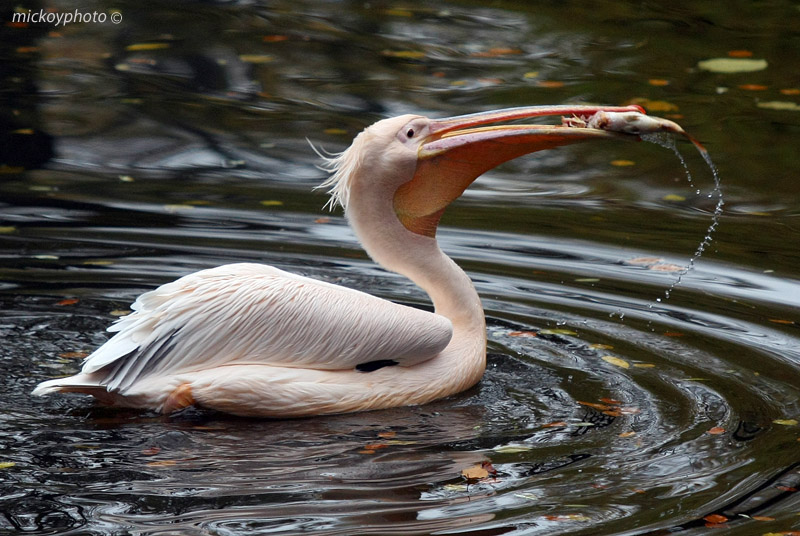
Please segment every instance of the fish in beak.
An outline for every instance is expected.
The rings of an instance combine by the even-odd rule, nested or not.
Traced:
[[[667,132],[686,135],[682,128],[672,121],[646,115],[640,106],[566,106],[523,107],[459,116],[431,121],[428,135],[419,148],[416,170],[412,180],[400,186],[394,196],[394,206],[397,216],[406,228],[417,234],[434,237],[439,220],[446,207],[463,193],[472,182],[485,172],[503,163],[529,153],[590,140],[638,140],[640,135]],[[507,123],[513,121],[542,116],[559,116],[563,119],[559,125]]]

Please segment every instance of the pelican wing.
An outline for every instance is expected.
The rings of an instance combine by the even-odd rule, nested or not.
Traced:
[[[408,366],[430,359],[446,347],[452,336],[452,325],[448,319],[436,314],[392,303],[358,291],[299,276],[260,264],[232,264],[191,274],[140,296],[132,306],[133,312],[110,327],[117,334],[85,360],[83,372],[107,371],[103,384],[110,390],[124,390],[145,376],[202,370],[232,364],[260,364],[325,370],[348,369],[374,361],[387,360]]]

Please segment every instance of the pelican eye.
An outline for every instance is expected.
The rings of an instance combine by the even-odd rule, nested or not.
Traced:
[[[408,138],[412,138],[413,137],[415,133],[414,129],[409,128],[406,134]]]

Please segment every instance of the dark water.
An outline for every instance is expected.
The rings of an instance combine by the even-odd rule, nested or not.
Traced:
[[[797,186],[800,122],[800,8],[793,2],[692,2],[681,8],[655,2],[446,2],[423,8],[395,2],[61,2],[56,9],[121,13],[122,23],[16,26],[2,13],[0,228],[0,333],[3,337],[0,412],[0,533],[197,535],[326,534],[705,534],[710,514],[728,517],[725,534],[751,535],[800,530],[800,426],[800,314],[800,190]],[[405,303],[426,304],[426,297],[409,282],[372,265],[338,213],[322,213],[325,195],[311,189],[324,178],[306,138],[330,151],[342,150],[360,129],[379,118],[413,111],[439,117],[508,106],[578,102],[621,104],[633,101],[678,121],[707,147],[722,175],[726,207],[711,245],[665,301],[664,294],[706,234],[716,202],[710,171],[687,143],[678,143],[693,173],[691,185],[673,153],[653,144],[584,145],[530,156],[497,169],[479,181],[446,214],[439,235],[444,249],[471,274],[486,306],[491,354],[484,381],[466,393],[422,407],[285,422],[246,420],[192,411],[173,418],[99,408],[81,396],[32,399],[28,393],[40,380],[77,371],[82,356],[107,339],[103,330],[140,293],[189,272],[233,261],[260,261]],[[718,73],[698,69],[698,61],[729,56],[734,50],[768,61],[758,72]],[[497,477],[465,483],[460,471],[489,460]]]

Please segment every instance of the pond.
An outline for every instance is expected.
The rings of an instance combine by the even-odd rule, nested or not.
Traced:
[[[0,179],[0,333],[3,337],[0,407],[0,533],[81,535],[452,534],[759,534],[800,532],[800,246],[800,137],[800,8],[790,1],[665,4],[650,2],[415,2],[152,2],[61,1],[19,4],[18,13],[105,13],[107,21],[65,24],[21,20],[3,7]],[[427,308],[428,297],[408,280],[377,267],[363,251],[338,210],[325,211],[326,193],[315,188],[326,177],[309,142],[330,152],[342,151],[360,130],[378,119],[406,113],[443,117],[505,107],[564,103],[642,104],[651,114],[674,119],[705,145],[720,173],[726,206],[705,252],[680,276],[710,229],[716,201],[712,173],[689,143],[678,141],[692,178],[672,152],[652,143],[601,143],[564,147],[515,160],[487,173],[447,210],[437,236],[443,249],[469,273],[484,303],[489,341],[488,370],[476,388],[431,404],[364,413],[290,420],[241,419],[195,409],[171,417],[102,407],[79,395],[34,398],[29,393],[39,381],[77,372],[82,358],[108,338],[105,328],[141,293],[191,272],[231,262],[257,261],[403,303]],[[461,473],[489,461],[497,475],[467,480]]]

